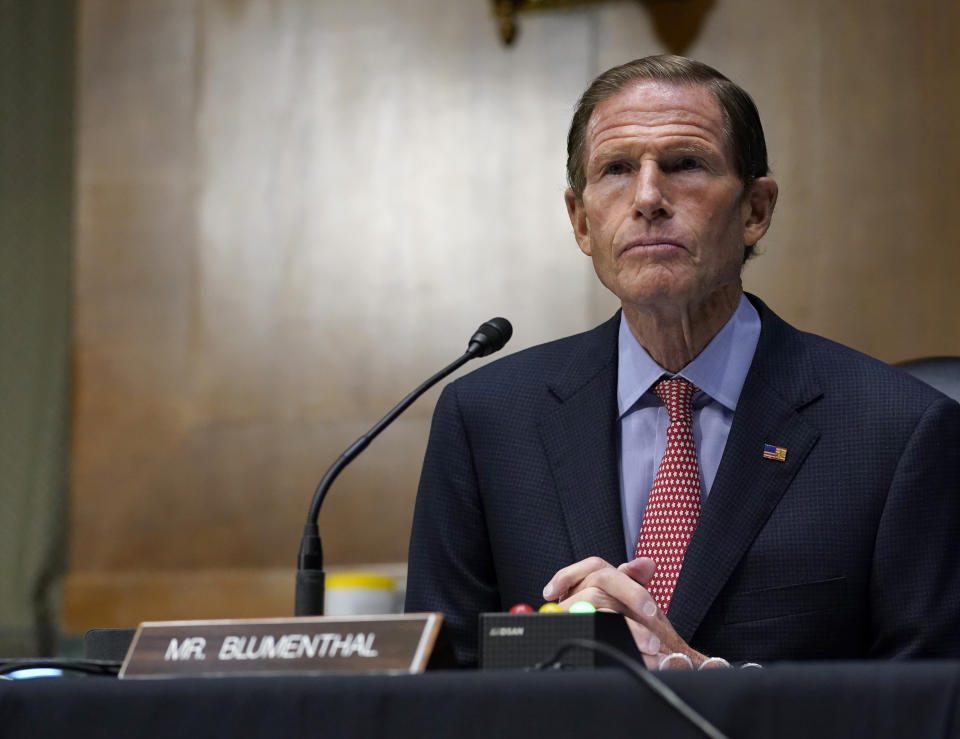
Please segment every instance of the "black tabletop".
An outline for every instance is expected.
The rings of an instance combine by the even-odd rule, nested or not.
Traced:
[[[583,737],[592,736],[679,737],[704,736],[631,674],[611,668],[595,670],[471,672],[437,672],[411,676],[321,676],[317,677],[129,680],[99,677],[4,681],[0,686],[0,737],[380,737]],[[764,669],[657,673],[664,683],[729,737],[960,737],[960,662],[872,663],[781,664]]]

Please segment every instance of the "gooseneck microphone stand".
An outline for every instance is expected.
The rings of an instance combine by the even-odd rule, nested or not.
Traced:
[[[324,606],[325,576],[323,569],[322,546],[317,523],[321,506],[332,483],[344,468],[366,448],[371,441],[375,438],[428,389],[472,359],[489,355],[503,347],[512,335],[512,326],[506,319],[497,317],[485,322],[470,339],[467,349],[463,355],[428,379],[409,394],[366,433],[345,450],[329,469],[320,481],[314,493],[309,510],[299,551],[295,590],[295,616],[323,616]]]

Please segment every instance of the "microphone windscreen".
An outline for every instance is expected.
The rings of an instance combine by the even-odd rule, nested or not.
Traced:
[[[476,356],[486,356],[501,349],[510,339],[513,331],[512,326],[507,319],[500,317],[495,317],[482,324],[471,338],[467,349]]]

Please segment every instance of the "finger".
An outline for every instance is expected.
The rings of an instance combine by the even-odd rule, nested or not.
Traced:
[[[641,656],[645,666],[648,670],[653,671],[657,670],[664,654],[661,653],[656,655],[650,655],[641,652]]]
[[[585,584],[592,583],[590,591],[602,593],[603,602],[613,601],[615,610],[627,616],[627,622],[634,640],[648,667],[652,669],[661,669],[660,661],[668,655],[676,652],[687,656],[695,667],[706,659],[705,655],[691,648],[679,635],[644,587],[631,580],[629,585],[624,585],[624,580],[630,580],[626,573],[619,567],[612,575],[604,570],[593,573],[584,580]],[[639,608],[644,618],[632,618],[629,613],[636,610],[636,603],[642,603]],[[668,660],[662,667],[669,668],[676,666]],[[637,591],[642,594],[637,601]]]
[[[628,573],[622,568],[598,570],[588,575],[581,583],[581,588],[602,592],[603,596],[598,598],[607,607],[626,616],[644,627],[659,639],[661,647],[666,653],[677,652],[690,653],[689,647],[677,633],[666,616],[645,588],[630,577]],[[639,565],[642,574],[649,570],[650,564]],[[576,601],[576,595],[570,602]]]
[[[621,569],[606,568],[592,571],[581,583],[581,587],[559,604],[567,610],[574,602],[583,601],[591,603],[598,609],[609,610],[627,615],[626,620],[635,644],[643,656],[645,664],[651,669],[679,667],[669,660],[662,664],[663,658],[672,653],[685,654],[695,665],[703,655],[691,649],[678,635],[666,617],[643,587],[631,579]],[[640,609],[646,616],[642,619],[629,617],[630,607],[624,600],[643,603]]]
[[[598,557],[590,557],[568,566],[556,572],[544,588],[543,593],[544,600],[550,601],[561,598],[566,593],[579,588],[581,582],[591,573],[603,569],[614,569],[606,561]]]
[[[617,569],[625,573],[645,588],[649,586],[656,569],[656,564],[654,560],[648,557],[639,557],[623,563]]]
[[[657,662],[659,661],[661,652],[661,642],[658,636],[642,625],[631,619],[625,619],[638,650],[646,657],[656,658]]]
[[[581,588],[596,588],[602,591],[617,604],[616,610],[650,628],[658,624],[658,607],[646,589],[627,573],[619,569],[608,568],[591,572],[582,581]]]
[[[618,613],[622,612],[623,607],[620,603],[598,588],[592,587],[586,587],[567,594],[563,599],[559,601],[559,605],[567,611],[574,603],[585,602],[592,604],[597,610]]]

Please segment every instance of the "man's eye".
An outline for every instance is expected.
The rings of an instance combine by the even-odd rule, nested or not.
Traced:
[[[680,171],[688,171],[698,169],[700,168],[700,161],[692,157],[682,157],[676,164],[676,169]]]
[[[628,173],[628,168],[626,164],[622,162],[614,162],[607,165],[604,169],[604,173],[610,175],[619,175]]]

